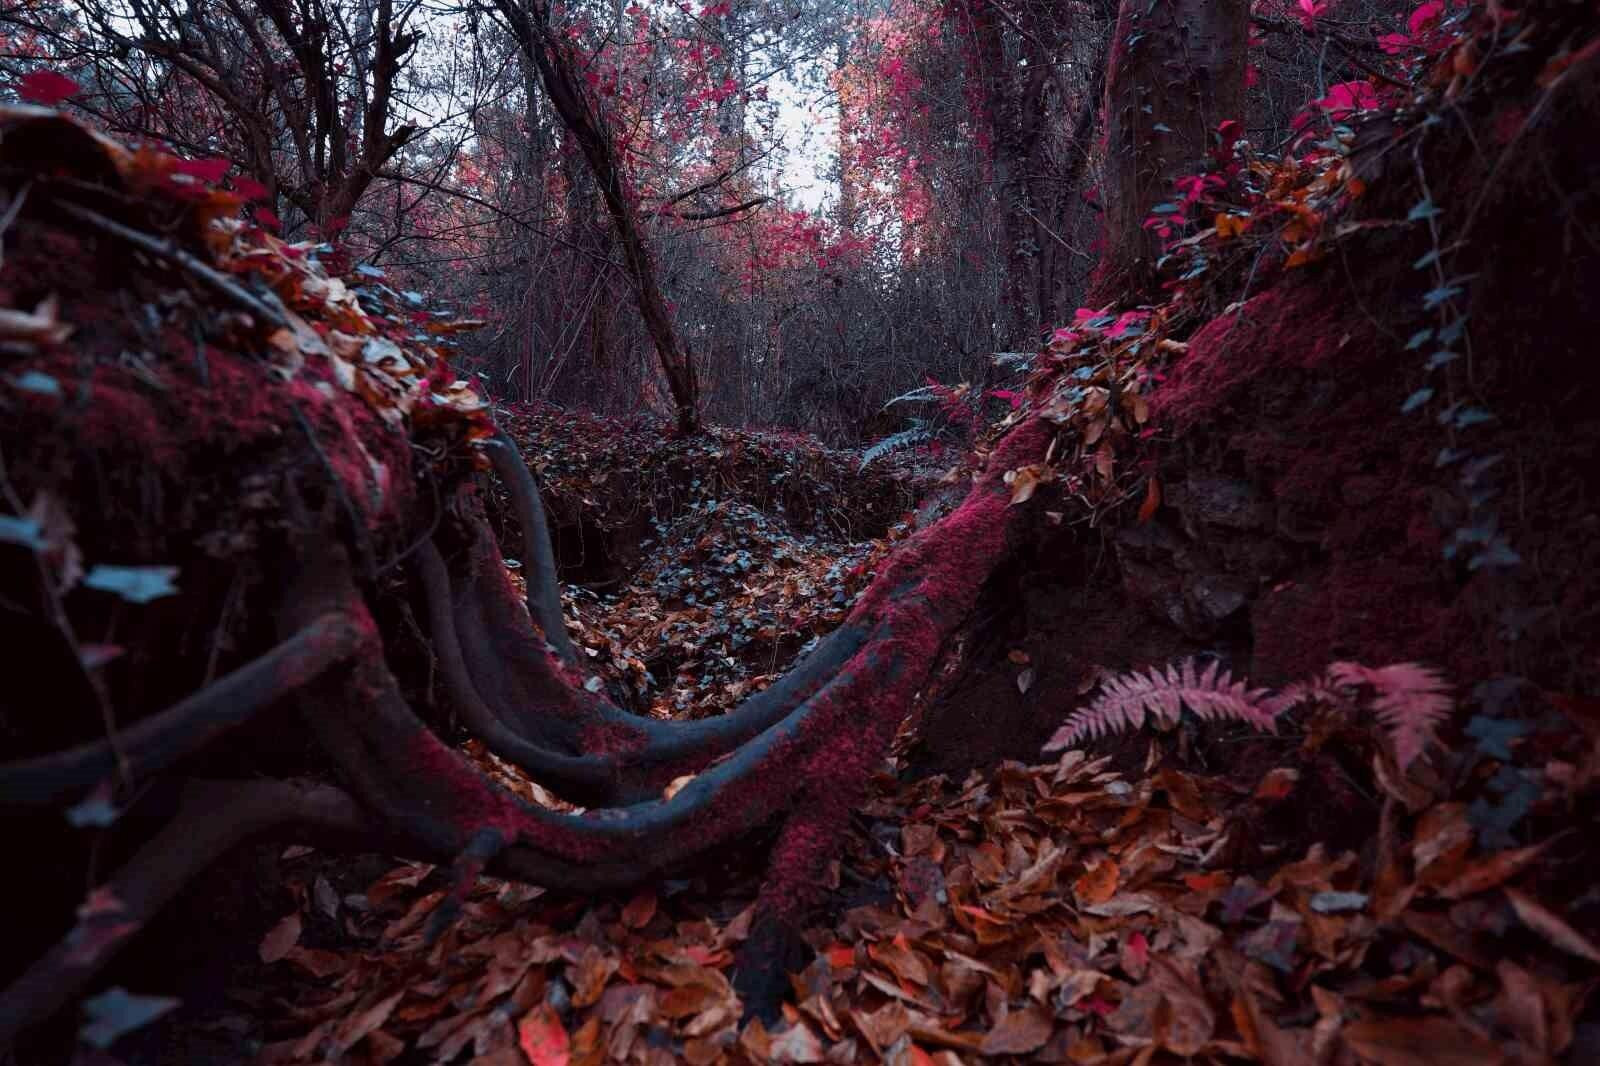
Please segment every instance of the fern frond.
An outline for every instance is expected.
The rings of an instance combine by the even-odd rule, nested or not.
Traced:
[[[1199,670],[1192,658],[1175,665],[1115,676],[1102,681],[1102,692],[1088,705],[1075,711],[1045,746],[1045,751],[1059,750],[1084,740],[1141,727],[1148,716],[1156,721],[1176,722],[1184,705],[1203,720],[1235,719],[1264,731],[1274,730],[1274,715],[1268,707],[1267,690],[1249,688],[1214,661]]]
[[[1387,730],[1395,748],[1395,755],[1401,769],[1406,769],[1436,737],[1438,727],[1450,714],[1453,704],[1448,684],[1438,670],[1413,662],[1401,663],[1375,668],[1352,662],[1335,662],[1328,667],[1327,676],[1333,684],[1347,688],[1370,686],[1375,694],[1370,706]]]
[[[1264,706],[1275,718],[1306,704],[1315,704],[1338,707],[1348,706],[1350,701],[1347,693],[1343,691],[1324,674],[1307,681],[1294,682],[1266,700]]]
[[[895,451],[927,442],[936,435],[934,430],[925,424],[919,424],[884,438],[865,449],[858,472],[865,469],[872,462]]]
[[[948,390],[946,386],[935,383],[914,389],[889,400],[884,405],[885,410],[897,404],[905,402],[933,402],[941,399]]]

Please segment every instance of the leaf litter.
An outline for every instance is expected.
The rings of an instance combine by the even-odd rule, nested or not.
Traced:
[[[1010,764],[957,781],[904,775],[905,732],[855,820],[844,856],[819,874],[833,891],[804,936],[813,951],[776,1026],[746,1023],[729,979],[760,879],[760,847],[622,896],[583,899],[485,877],[468,894],[460,920],[430,946],[426,918],[445,897],[444,870],[406,862],[347,896],[336,920],[317,907],[315,856],[291,870],[308,935],[277,963],[282,1005],[263,1063],[416,1061],[527,1064],[812,1062],[934,1064],[994,1062],[1122,1063],[1529,1063],[1582,1060],[1600,1046],[1600,1029],[1581,1020],[1600,975],[1600,900],[1581,874],[1593,860],[1581,835],[1564,830],[1576,809],[1593,810],[1597,738],[1552,716],[1515,741],[1505,761],[1450,743],[1402,773],[1372,716],[1329,722],[1313,710],[1283,718],[1279,736],[1255,738],[1226,772],[1199,766],[1193,748],[1166,735],[1125,737],[1101,754],[1075,747],[1040,765]],[[1309,812],[1329,799],[1309,785],[1336,771],[1371,801],[1344,812],[1340,843],[1316,839]],[[1535,793],[1513,825],[1517,847],[1500,847],[1480,823],[1509,774]],[[495,773],[516,786],[517,770],[496,763]],[[622,597],[655,595],[643,580]],[[281,924],[269,937],[275,952],[287,938]]]

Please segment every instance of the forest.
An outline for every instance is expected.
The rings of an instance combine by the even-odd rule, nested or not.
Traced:
[[[12,855],[0,946],[0,1066],[665,1064],[1587,1066],[1600,1049],[1600,763],[1600,378],[1590,313],[1600,300],[1600,0],[0,0],[0,820]]]

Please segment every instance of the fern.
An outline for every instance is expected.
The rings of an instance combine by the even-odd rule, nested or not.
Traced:
[[[1045,746],[1046,752],[1062,749],[1082,740],[1140,727],[1148,715],[1159,721],[1176,722],[1184,705],[1203,720],[1230,719],[1242,721],[1264,731],[1274,730],[1274,716],[1267,704],[1268,690],[1248,688],[1243,682],[1233,681],[1231,674],[1214,661],[1198,671],[1193,658],[1176,665],[1112,677],[1102,682],[1102,693],[1087,706],[1075,711]]]
[[[886,437],[872,445],[864,451],[858,473],[876,460],[893,452],[927,442],[936,436],[935,431],[925,423],[919,423],[911,427]]]
[[[1375,668],[1351,662],[1335,662],[1328,667],[1327,676],[1332,684],[1349,690],[1369,685],[1374,692],[1370,705],[1387,730],[1394,745],[1396,758],[1402,770],[1406,769],[1436,737],[1439,725],[1448,717],[1453,705],[1448,684],[1437,670],[1415,663],[1401,663]]]
[[[1263,689],[1250,689],[1214,662],[1200,672],[1191,658],[1175,666],[1108,677],[1101,685],[1102,691],[1090,704],[1074,712],[1045,746],[1045,752],[1062,749],[1078,742],[1141,727],[1148,715],[1158,721],[1176,722],[1184,705],[1203,720],[1230,719],[1242,721],[1264,731],[1273,731],[1277,716],[1301,704],[1316,703],[1353,710],[1366,705],[1375,713],[1391,740],[1400,768],[1407,769],[1437,737],[1437,730],[1453,708],[1449,687],[1440,672],[1417,663],[1401,663],[1375,668],[1352,662],[1333,662],[1322,675],[1288,686],[1275,695]],[[1370,690],[1370,699],[1357,698]]]
[[[935,382],[930,384],[910,391],[888,400],[884,405],[885,410],[897,404],[907,402],[921,403],[939,401],[948,391],[947,387]]]

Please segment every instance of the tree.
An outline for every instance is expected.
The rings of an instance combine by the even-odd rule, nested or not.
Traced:
[[[1133,293],[1154,296],[1161,240],[1147,223],[1153,212],[1171,200],[1178,179],[1194,173],[1215,143],[1222,122],[1243,117],[1250,5],[1242,0],[1205,0],[1151,5],[1125,0],[1119,6],[1105,78],[1104,128],[1106,145],[1102,191],[1104,218],[1102,253],[1086,302],[1102,307]]]
[[[700,425],[698,386],[693,359],[680,340],[659,282],[656,262],[639,222],[637,193],[628,180],[618,156],[614,136],[602,110],[593,101],[578,73],[570,44],[554,36],[548,7],[539,0],[501,0],[497,7],[523,51],[535,67],[549,101],[587,163],[613,223],[638,308],[654,346],[672,397],[680,431],[687,434],[697,432]]]

